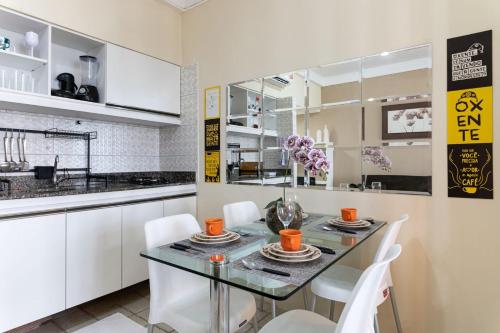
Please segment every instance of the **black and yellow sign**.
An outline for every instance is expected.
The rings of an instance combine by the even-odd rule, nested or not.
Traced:
[[[480,33],[448,39],[448,92],[447,96],[448,148],[448,196],[453,197],[492,199],[493,195],[493,101],[492,74],[492,31],[486,31]]]
[[[205,182],[213,182],[220,183],[220,86],[216,87],[212,87],[205,89],[205,108],[204,112],[205,116]]]
[[[208,152],[209,151],[205,152],[205,182],[212,182],[219,183],[220,181],[220,152],[218,151],[214,151]]]
[[[214,119],[205,120],[205,151],[220,151],[220,119],[218,118]]]

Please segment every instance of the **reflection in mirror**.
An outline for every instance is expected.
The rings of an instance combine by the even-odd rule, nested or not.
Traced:
[[[228,90],[229,100],[227,134],[228,151],[234,152],[235,146],[243,154],[233,159],[239,159],[239,164],[234,169],[234,162],[227,158],[228,170],[232,169],[228,182],[235,183],[272,185],[285,183],[289,186],[294,184],[295,167],[292,163],[288,164],[288,155],[283,148],[284,142],[288,136],[296,133],[297,123],[296,111],[304,108],[305,98],[305,75],[303,71],[275,75],[258,80],[229,85]],[[242,113],[247,121],[235,121]],[[241,148],[245,148],[245,156]]]
[[[299,71],[291,72],[228,85],[227,140],[227,181],[231,183],[269,185],[307,186],[332,190],[391,192],[417,194],[431,194],[431,160],[432,114],[431,95],[432,69],[431,46],[424,46],[380,54]],[[329,175],[311,177],[297,164],[288,162],[288,154],[282,147],[288,135],[310,135],[316,141],[315,147],[323,150],[331,164]]]
[[[431,152],[432,118],[431,95],[432,69],[431,46],[423,46],[394,52],[390,52],[364,58],[362,63],[363,93],[363,148],[362,152],[363,160],[363,184],[367,189],[426,193],[431,193],[432,173]]]
[[[361,58],[334,64],[322,66],[308,70],[309,100],[310,104],[308,118],[308,125],[309,135],[315,139],[316,143],[315,147],[323,150],[331,163],[331,170],[327,175],[317,176],[311,179],[311,186],[324,187],[328,189],[339,188],[341,183],[353,183],[357,184],[361,182],[361,157],[359,153],[361,148]],[[305,133],[306,114],[299,112],[298,121],[298,128],[301,135]],[[303,169],[299,168],[298,175],[303,174]]]

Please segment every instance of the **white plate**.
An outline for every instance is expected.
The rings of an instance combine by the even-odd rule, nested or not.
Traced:
[[[352,221],[347,221],[342,219],[342,217],[337,217],[330,220],[331,221],[337,223],[343,224],[354,225],[359,224],[363,224],[367,222],[368,221],[366,221],[359,219]]]
[[[224,240],[230,238],[235,234],[231,233],[227,233],[222,236],[215,238],[209,238],[204,235],[200,233],[192,235],[194,236],[194,237],[202,241],[206,241],[208,242],[213,241],[217,241]]]
[[[287,252],[278,250],[278,247],[276,247],[276,244],[272,244],[272,246],[268,246],[267,248],[269,253],[270,254],[278,258],[283,258],[302,259],[310,257],[316,252],[313,251],[315,250],[310,247],[306,245],[307,249],[306,251],[300,254],[297,254],[293,252]]]
[[[271,245],[276,251],[286,255],[292,255],[290,254],[297,255],[301,255],[305,253],[310,251],[310,249],[307,244],[301,244],[301,246],[300,250],[296,251],[285,251],[282,247],[280,243],[279,242],[277,243],[272,243],[268,245]]]
[[[190,237],[190,241],[194,243],[209,245],[218,244],[223,244],[232,242],[237,240],[241,237],[239,234],[235,233],[233,233],[233,235],[226,239],[220,240],[221,239],[213,240],[207,240],[199,239],[195,237],[197,235],[194,235]]]
[[[303,219],[307,219],[310,215],[307,213],[302,213],[302,217]]]
[[[212,236],[207,234],[206,231],[203,231],[197,234],[200,238],[201,237],[209,239],[215,239],[227,237],[229,234],[230,236],[230,231],[224,229],[221,235]]]
[[[276,257],[270,253],[268,248],[272,245],[270,244],[269,244],[265,246],[260,250],[261,255],[271,260],[282,262],[291,263],[296,263],[309,262],[318,259],[321,255],[321,251],[313,246],[309,246],[314,250],[314,252],[311,257],[303,258],[291,258],[293,259],[286,258],[282,258]]]
[[[302,257],[306,256],[311,255],[311,248],[309,245],[305,244],[301,244],[300,249],[299,251],[287,251],[283,250],[283,248],[280,243],[271,243],[273,244],[269,244],[269,248],[273,254],[277,256],[281,256],[293,258]]]
[[[330,220],[327,222],[335,227],[342,229],[363,229],[367,228],[371,226],[371,223],[364,221],[361,223],[343,223],[337,222],[334,220]]]

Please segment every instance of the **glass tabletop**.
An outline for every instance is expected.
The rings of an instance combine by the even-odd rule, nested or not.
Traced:
[[[322,228],[327,225],[327,221],[334,217],[328,215],[310,214],[301,229],[303,243],[319,246],[335,250],[337,255],[329,255],[327,260],[321,266],[301,264],[301,269],[306,271],[302,279],[284,279],[278,276],[275,277],[259,270],[250,270],[235,264],[243,258],[250,256],[256,256],[264,245],[279,242],[279,236],[274,234],[269,230],[264,222],[260,221],[230,229],[242,235],[238,243],[230,244],[226,248],[222,246],[206,246],[198,244],[191,244],[197,248],[202,248],[206,252],[203,257],[197,256],[195,251],[185,252],[173,249],[167,245],[158,247],[141,252],[142,257],[214,280],[276,300],[285,300],[303,287],[315,277],[333,265],[355,248],[359,246],[384,226],[386,222],[376,221],[366,230],[358,231],[354,234],[345,233],[340,231],[329,231]],[[209,261],[209,255],[225,254],[226,262],[222,267],[215,269]],[[287,267],[293,272],[295,263],[286,263]],[[272,268],[272,261],[268,263]],[[184,243],[189,244],[189,240]]]

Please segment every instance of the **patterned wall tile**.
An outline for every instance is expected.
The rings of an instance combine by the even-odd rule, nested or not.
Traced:
[[[170,126],[161,128],[79,119],[13,111],[0,110],[0,127],[9,127],[43,130],[54,128],[73,131],[97,131],[99,137],[91,142],[91,167],[93,173],[112,172],[168,171],[197,171],[198,141],[198,72],[196,64],[181,69],[181,126]],[[27,158],[31,166],[38,165],[53,165],[56,153],[60,156],[59,168],[81,168],[86,167],[86,145],[84,141],[64,139],[45,139],[43,135],[27,134]],[[3,145],[1,141],[4,133],[0,133],[0,152],[3,156]],[[17,146],[13,152],[17,157]]]

